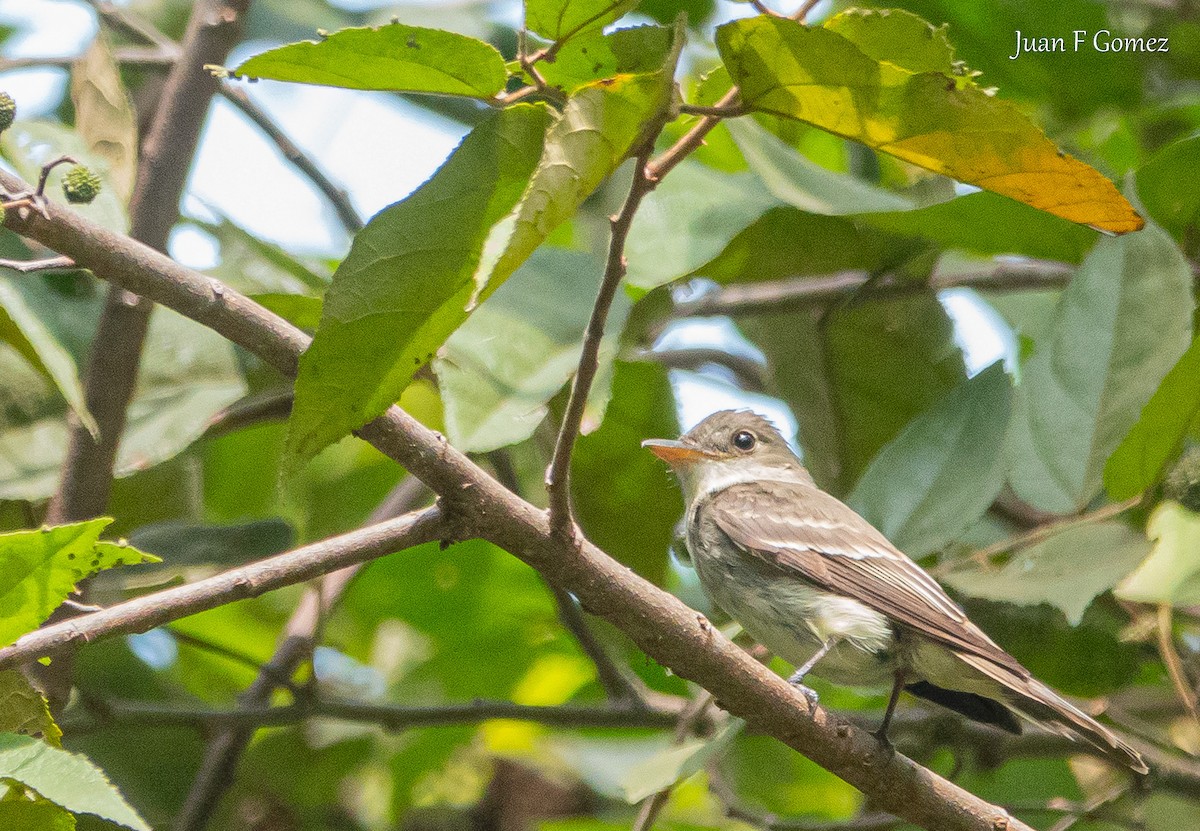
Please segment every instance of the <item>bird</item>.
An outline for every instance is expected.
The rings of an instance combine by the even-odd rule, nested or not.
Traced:
[[[883,743],[902,689],[974,720],[1020,734],[1022,719],[1086,744],[1140,774],[1149,772],[1141,755],[1107,728],[1037,679],[968,618],[961,606],[926,572],[853,509],[818,486],[778,430],[764,416],[745,410],[723,410],[708,416],[678,440],[648,439],[641,444],[673,468],[685,495],[685,546],[706,595],[759,643],[798,668],[789,680],[815,702],[816,694],[802,684],[809,671],[836,684],[857,687],[891,687],[891,695],[877,736]]]

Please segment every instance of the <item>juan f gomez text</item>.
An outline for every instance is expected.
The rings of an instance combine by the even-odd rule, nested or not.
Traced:
[[[1169,39],[1165,37],[1118,37],[1106,29],[1101,29],[1093,33],[1086,30],[1073,30],[1071,38],[1059,37],[1027,37],[1019,30],[1015,30],[1015,51],[1009,56],[1009,60],[1014,60],[1027,53],[1064,52],[1077,52],[1088,50],[1104,53],[1133,52],[1169,52]]]

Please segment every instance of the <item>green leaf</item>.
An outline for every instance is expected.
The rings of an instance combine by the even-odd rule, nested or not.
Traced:
[[[1194,173],[1200,166],[1200,134],[1169,145],[1160,151],[1137,172],[1137,188],[1139,198],[1153,219],[1177,239],[1182,239],[1186,232],[1200,225],[1200,192],[1191,184]]]
[[[689,777],[703,769],[709,761],[720,756],[744,729],[745,721],[733,717],[714,737],[706,739],[691,739],[681,744],[669,747],[632,766],[620,786],[623,797],[629,804],[634,804]]]
[[[874,458],[846,501],[911,557],[918,558],[942,548],[982,516],[1004,485],[1005,468],[1004,439],[1011,411],[1012,385],[1001,363],[997,363],[957,387],[933,407],[913,420]]]
[[[1166,464],[1176,455],[1184,439],[1200,415],[1200,340],[1196,338],[1168,373],[1142,410],[1140,417],[1106,462],[1104,470],[1104,485],[1113,500],[1128,499],[1142,492],[1159,480]]]
[[[394,23],[376,28],[349,28],[332,34],[318,42],[306,41],[284,45],[252,57],[233,70],[233,75],[355,89],[438,94],[490,98],[503,90],[507,77],[503,58],[494,47],[476,39],[446,31]]]
[[[1044,541],[1019,550],[1002,567],[982,566],[977,563],[964,561],[965,567],[956,568],[944,576],[944,582],[966,595],[1028,606],[1046,603],[1061,610],[1070,625],[1078,627],[1086,610],[1096,596],[1112,588],[1147,556],[1149,547],[1145,539],[1123,523],[1110,521],[1075,525],[1058,532]]]
[[[547,133],[542,158],[517,209],[491,233],[475,278],[477,297],[484,298],[516,270],[556,227],[572,216],[587,197],[635,150],[648,128],[670,102],[675,57],[682,45],[682,35],[677,37],[668,68],[660,71],[641,75],[625,75],[582,87],[569,99],[561,115]]]
[[[192,567],[218,565],[226,567],[264,558],[286,551],[295,544],[295,533],[291,525],[280,519],[274,518],[232,525],[195,524],[177,520],[142,526],[128,535],[130,543],[140,548],[154,551],[165,559],[163,566],[176,571]]]
[[[917,15],[900,9],[875,10],[854,8],[841,13],[824,23],[824,28],[836,32],[857,46],[865,54],[881,62],[888,62],[913,73],[931,72],[950,74],[954,71],[954,49],[947,38],[947,25],[935,27]]]
[[[0,732],[28,735],[39,738],[56,747],[61,747],[62,732],[52,717],[46,700],[38,690],[34,689],[21,670],[0,670]]]
[[[16,829],[23,831],[74,831],[76,825],[75,816],[54,803],[22,800],[0,800],[0,827]]]
[[[723,284],[766,281],[809,275],[824,275],[846,270],[880,271],[898,265],[921,247],[872,228],[851,218],[823,216],[804,212],[790,207],[773,207],[735,236],[716,257],[693,270],[688,276],[707,277]]]
[[[331,277],[324,263],[311,262],[312,258],[302,258],[263,240],[223,216],[219,221],[213,223],[196,221],[196,225],[217,239],[220,246],[220,263],[206,272],[239,291],[251,295],[263,293],[320,294],[327,290]]]
[[[85,54],[71,68],[71,98],[75,113],[75,127],[79,134],[88,144],[91,151],[106,161],[107,181],[122,201],[128,203],[133,191],[136,177],[138,147],[136,115],[105,34],[101,30]]]
[[[1190,268],[1169,237],[1154,225],[1134,236],[1102,239],[1084,262],[1060,298],[1049,341],[1040,344],[1022,371],[1010,444],[1012,455],[1011,483],[1020,497],[1043,510],[1064,513],[1083,508],[1100,489],[1105,462],[1137,419],[1140,412],[1190,341],[1192,304]]]
[[[954,248],[985,256],[1012,254],[1079,264],[1099,238],[1098,232],[987,191],[961,196],[930,206],[910,211],[862,214],[861,220],[883,230],[902,236],[921,238],[942,248]]]
[[[1116,588],[1114,594],[1125,600],[1154,604],[1165,603],[1177,606],[1188,606],[1200,602],[1200,515],[1171,500],[1165,500],[1157,506],[1147,522],[1146,535],[1154,544],[1146,560]]]
[[[447,432],[453,444],[464,451],[485,452],[528,439],[547,414],[547,404],[576,371],[583,339],[603,271],[603,263],[591,255],[554,248],[540,249],[449,338],[434,365],[445,408]],[[615,332],[620,332],[631,305],[624,293],[617,293],[607,324],[608,334],[601,342],[600,367],[609,367],[616,353]],[[588,414],[588,420],[599,421],[608,393],[606,382],[592,385],[590,402],[601,405]],[[608,373],[603,371],[601,381],[607,381]]]
[[[674,32],[671,28],[660,26],[640,26],[617,30],[609,35],[599,31],[591,31],[567,41],[565,46],[558,51],[553,62],[543,62],[538,65],[538,70],[547,84],[569,93],[591,82],[618,75],[652,72],[662,67],[671,49]]]
[[[660,585],[666,573],[669,549],[674,537],[674,525],[683,511],[679,491],[670,483],[662,463],[640,446],[645,438],[677,436],[679,432],[672,393],[665,369],[657,364],[617,362],[612,388],[613,394],[603,421],[597,430],[578,439],[572,461],[575,503],[579,520],[588,537],[621,562],[629,566],[644,577]],[[631,533],[631,517],[637,517],[637,532]],[[612,477],[612,471],[621,471],[620,476]]]
[[[137,831],[151,831],[150,827],[126,801],[122,795],[86,757],[53,747],[30,737],[14,734],[0,734],[0,778],[14,780],[32,789],[44,798],[74,813],[91,814]]]
[[[876,187],[856,177],[830,171],[810,161],[752,119],[734,119],[725,124],[750,167],[763,181],[772,194],[782,201],[811,213],[835,215],[908,210],[914,205],[902,196]]]
[[[590,29],[606,26],[637,5],[638,0],[525,0],[525,22],[526,28],[553,41],[562,42]]]
[[[415,372],[467,317],[466,307],[472,291],[472,279],[487,232],[512,209],[522,195],[539,156],[548,116],[544,106],[518,105],[499,112],[476,127],[435,175],[410,196],[380,212],[355,239],[349,254],[338,269],[325,298],[321,321],[312,344],[300,360],[295,403],[289,423],[287,450],[293,459],[303,460],[378,415],[399,398]]]
[[[0,534],[0,638],[0,643],[6,645],[36,628],[66,599],[79,581],[99,571],[117,566],[157,562],[157,558],[124,544],[100,543],[99,534],[112,522],[112,518],[101,518],[82,522],[41,529]]]
[[[98,435],[98,428],[86,405],[85,396],[73,358],[58,342],[52,333],[28,305],[21,294],[5,278],[0,278],[0,341],[8,343],[33,367],[55,386],[80,421],[94,436]]]
[[[279,293],[251,294],[251,299],[283,318],[298,328],[313,333],[319,325],[323,307],[322,298],[299,294]]]
[[[759,178],[750,173],[724,173],[689,159],[677,166],[643,201],[633,223],[625,248],[628,262],[627,284],[646,291],[673,281],[718,256],[736,235],[745,229],[751,218],[778,204]]]
[[[790,20],[763,16],[730,22],[717,30],[717,47],[747,106],[756,111],[795,118],[941,174],[1008,196],[1069,220],[1119,233],[1139,229],[1143,222],[1111,182],[1093,168],[1061,152],[1014,106],[991,96],[962,76],[927,71],[914,73],[893,62],[878,60],[838,33],[826,28],[809,28]],[[874,18],[881,31],[903,36],[908,25],[901,16]]]

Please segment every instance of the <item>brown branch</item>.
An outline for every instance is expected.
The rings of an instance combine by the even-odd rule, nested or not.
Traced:
[[[1173,628],[1173,609],[1169,603],[1160,603],[1157,608],[1156,623],[1158,647],[1176,695],[1183,704],[1194,721],[1200,724],[1200,708],[1195,690],[1188,679],[1181,659],[1175,647]]]
[[[806,276],[728,287],[676,305],[675,312],[678,316],[743,315],[786,313],[828,304],[854,294],[870,282],[872,275],[862,271],[848,271],[826,276]],[[870,288],[871,297],[890,297],[955,287],[967,287],[982,290],[1007,290],[1061,288],[1068,282],[1073,269],[1063,263],[1039,262],[1035,263],[999,263],[991,269],[934,277],[931,281],[908,280],[887,276],[877,280]]]
[[[68,257],[57,256],[34,260],[24,260],[0,259],[0,268],[8,269],[23,273],[30,273],[39,271],[68,269],[75,268],[75,263]]]
[[[165,50],[157,47],[125,47],[114,51],[114,60],[119,64],[125,66],[170,66],[178,59],[178,49]],[[70,56],[44,56],[0,58],[0,72],[31,68],[54,67],[69,69],[81,58],[77,55]]]
[[[680,104],[678,110],[681,114],[712,116],[723,118],[737,117],[745,114],[750,110],[742,105],[718,106],[712,106],[688,104]]]
[[[45,626],[23,636],[11,645],[0,649],[0,666],[9,667],[23,661],[62,654],[81,644],[116,635],[140,633],[184,617],[311,579],[350,566],[449,535],[448,527],[439,508],[435,506],[427,509],[321,541],[192,583],[155,592],[88,614]]]
[[[572,635],[581,649],[595,667],[598,681],[610,700],[628,702],[640,706],[644,704],[641,691],[615,664],[588,624],[576,599],[567,591],[553,584],[547,583],[555,599],[559,620]]]
[[[508,702],[473,701],[469,703],[413,706],[316,699],[282,706],[241,706],[230,709],[197,708],[143,701],[85,701],[82,706],[91,712],[91,719],[65,719],[62,725],[65,731],[75,735],[103,728],[135,725],[188,726],[207,731],[214,729],[256,729],[271,726],[293,725],[317,718],[372,724],[391,732],[415,728],[472,724],[495,719],[518,720],[564,728],[669,728],[679,720],[679,709],[573,705],[551,706],[524,705]]]
[[[276,688],[284,685],[279,679],[290,679],[303,662],[310,659],[324,617],[340,599],[360,568],[360,562],[323,575],[320,582],[306,591],[284,628],[279,644],[270,661],[262,667],[255,680],[240,697],[240,705],[251,708],[268,705]],[[197,831],[205,827],[221,797],[232,783],[239,762],[254,733],[254,725],[230,725],[210,739],[191,786],[174,824],[175,831]],[[369,517],[368,527],[390,520],[412,509],[425,493],[424,486],[415,477],[407,476],[399,483]]]
[[[588,611],[609,620],[652,658],[713,693],[725,709],[794,748],[864,792],[877,807],[924,827],[947,831],[1030,831],[1027,825],[905,757],[882,748],[873,736],[816,707],[783,679],[763,667],[678,599],[644,580],[584,539],[576,546],[551,533],[546,513],[508,491],[438,434],[394,406],[357,432],[443,496],[444,506],[464,528],[472,528],[574,594]],[[125,237],[106,230],[52,202],[48,220],[36,214],[6,217],[5,226],[69,257],[113,281],[207,325],[288,376],[294,377],[299,354],[311,340],[302,332],[234,290]],[[18,649],[29,656],[40,651],[19,645],[0,651],[0,666],[16,661]],[[0,170],[0,187],[24,184]]]
[[[791,15],[791,19],[795,20],[799,22],[803,22],[811,11],[821,0],[804,0],[800,7]]]
[[[658,179],[650,177],[646,172],[649,151],[663,123],[661,119],[647,141],[645,150],[636,157],[632,182],[626,199],[618,214],[610,218],[611,231],[606,264],[600,288],[585,331],[579,363],[571,387],[569,397],[546,476],[550,524],[553,533],[564,539],[571,538],[574,525],[570,502],[570,461],[582,421],[592,383],[599,368],[599,351],[611,305],[627,269],[624,248],[635,215],[642,201],[657,185]]]
[[[660,180],[692,152],[702,145],[707,134],[721,122],[721,115],[706,115],[667,150],[657,158],[645,166],[645,177],[654,181]],[[734,86],[712,106],[716,108],[728,108],[739,101],[740,91],[738,87]]]
[[[333,208],[345,230],[353,235],[363,228],[363,222],[350,200],[348,193],[333,182],[316,163],[297,146],[275,123],[268,114],[257,105],[242,88],[226,81],[219,85],[219,93],[248,118],[274,143],[286,160],[290,163],[319,190]]]
[[[240,36],[241,22],[250,0],[201,0],[195,6],[178,59],[169,74],[138,164],[138,175],[130,205],[131,237],[164,252],[171,229],[179,216],[179,204],[216,81],[203,67],[206,63],[221,63]],[[152,304],[115,285],[108,292],[84,375],[85,402],[99,429],[96,437],[79,421],[72,424],[68,451],[60,484],[47,509],[47,522],[56,523],[81,520],[102,514],[107,507],[118,446],[135,386]],[[108,3],[98,2],[93,4],[103,16],[161,48],[163,40]]]
[[[1006,539],[972,553],[970,559],[981,564],[989,564],[997,557],[1040,543],[1061,532],[1079,526],[1104,521],[1120,515],[1140,504],[1142,497],[1138,496],[1121,502],[1108,504],[1087,513],[1055,520],[1037,526],[1017,536]]]

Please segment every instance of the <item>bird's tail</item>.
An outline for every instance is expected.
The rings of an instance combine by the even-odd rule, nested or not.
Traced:
[[[1031,677],[1022,677],[1007,667],[1000,666],[982,657],[959,652],[959,658],[1003,687],[1004,704],[1019,715],[1056,733],[1085,742],[1112,759],[1142,774],[1148,773],[1148,767],[1140,754],[1103,725],[1077,708],[1044,684]]]

